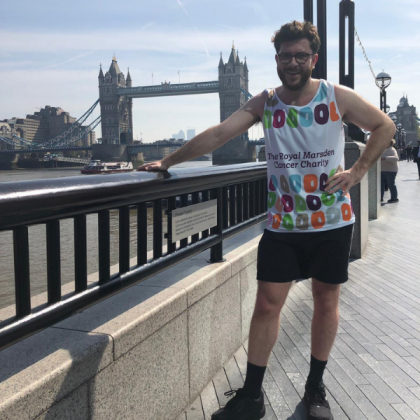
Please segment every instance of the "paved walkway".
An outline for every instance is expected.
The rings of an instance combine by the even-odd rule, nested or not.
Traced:
[[[420,420],[420,183],[418,179],[416,163],[401,162],[397,181],[400,203],[383,205],[380,218],[369,223],[370,230],[368,247],[362,259],[350,262],[350,279],[342,289],[340,304],[341,319],[337,338],[324,377],[335,420],[349,419],[354,420]],[[309,369],[310,349],[310,329],[313,307],[310,281],[297,283],[291,292],[282,313],[282,319],[279,337],[271,356],[264,384],[267,408],[266,420],[305,420],[301,398],[304,392],[304,386]],[[226,404],[225,391],[241,387],[246,371],[246,344],[229,361],[180,419],[185,420],[209,420],[213,411]],[[386,191],[385,202],[390,198]]]

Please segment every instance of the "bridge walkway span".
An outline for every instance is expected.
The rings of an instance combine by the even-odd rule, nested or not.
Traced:
[[[369,236],[368,245],[362,259],[351,261],[349,269],[349,281],[342,288],[340,303],[341,319],[337,338],[327,368],[324,380],[335,419],[363,420],[380,419],[420,419],[420,253],[418,208],[420,203],[420,185],[416,165],[412,162],[400,162],[397,184],[400,203],[388,205],[389,193],[385,193],[385,199],[380,218],[369,222]],[[306,280],[293,287],[283,310],[279,337],[271,355],[263,387],[265,392],[267,413],[264,420],[305,420],[304,409],[301,400],[309,370],[310,350],[310,333],[313,304],[310,281]],[[177,420],[211,420],[211,413],[228,402],[223,392],[242,387],[245,378],[247,358],[247,343],[244,344],[216,375],[190,407]]]

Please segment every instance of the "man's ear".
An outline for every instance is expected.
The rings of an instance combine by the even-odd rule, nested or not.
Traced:
[[[317,63],[318,62],[319,56],[318,54],[315,54],[312,59],[312,69],[314,69]]]
[[[278,62],[278,55],[276,52],[275,57],[276,64],[280,64]]]

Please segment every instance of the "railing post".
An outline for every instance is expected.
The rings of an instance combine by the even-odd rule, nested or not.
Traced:
[[[217,226],[211,229],[212,233],[219,235],[220,241],[210,249],[210,258],[209,262],[213,263],[226,261],[223,257],[223,189],[224,188],[220,187],[211,191],[212,197],[217,199]]]
[[[98,247],[99,261],[99,284],[103,284],[107,283],[110,279],[110,217],[109,210],[103,210],[98,213],[98,237],[99,243]]]
[[[15,277],[16,314],[18,319],[31,313],[30,284],[30,272],[29,251],[28,228],[27,226],[20,226],[13,230],[14,261]]]
[[[188,194],[182,194],[180,198],[181,202],[181,208],[189,206],[188,205]],[[180,248],[185,248],[188,244],[188,237],[187,237],[180,240]]]
[[[138,205],[137,210],[137,265],[139,266],[143,265],[147,263],[147,237],[148,233],[147,218],[147,202],[143,202]]]
[[[156,259],[162,257],[162,249],[163,241],[162,234],[163,236],[162,225],[162,199],[158,199],[153,202],[153,258]]]
[[[87,244],[86,215],[82,214],[74,217],[74,249],[75,271],[75,291],[78,292],[85,291],[87,288]]]
[[[172,211],[177,208],[176,207],[176,197],[174,196],[169,198],[168,197],[167,204],[167,252],[168,254],[172,253],[176,251],[176,242],[172,242]]]
[[[130,267],[130,210],[128,206],[126,206],[119,209],[119,270],[120,274],[128,272]]]
[[[47,247],[47,272],[48,294],[48,303],[52,304],[61,301],[61,272],[60,249],[60,224],[59,220],[48,221],[46,225]]]

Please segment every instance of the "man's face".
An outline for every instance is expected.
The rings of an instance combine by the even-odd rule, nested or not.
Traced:
[[[277,69],[278,75],[283,84],[287,89],[295,91],[300,90],[307,82],[311,76],[314,67],[318,59],[318,54],[312,55],[313,53],[310,47],[309,40],[306,39],[296,40],[297,41],[281,42],[280,49],[276,55]],[[310,54],[307,60],[304,64],[301,64],[296,61],[296,54],[300,55],[305,54]],[[282,57],[287,57],[291,55],[293,56],[288,64],[282,62]]]

